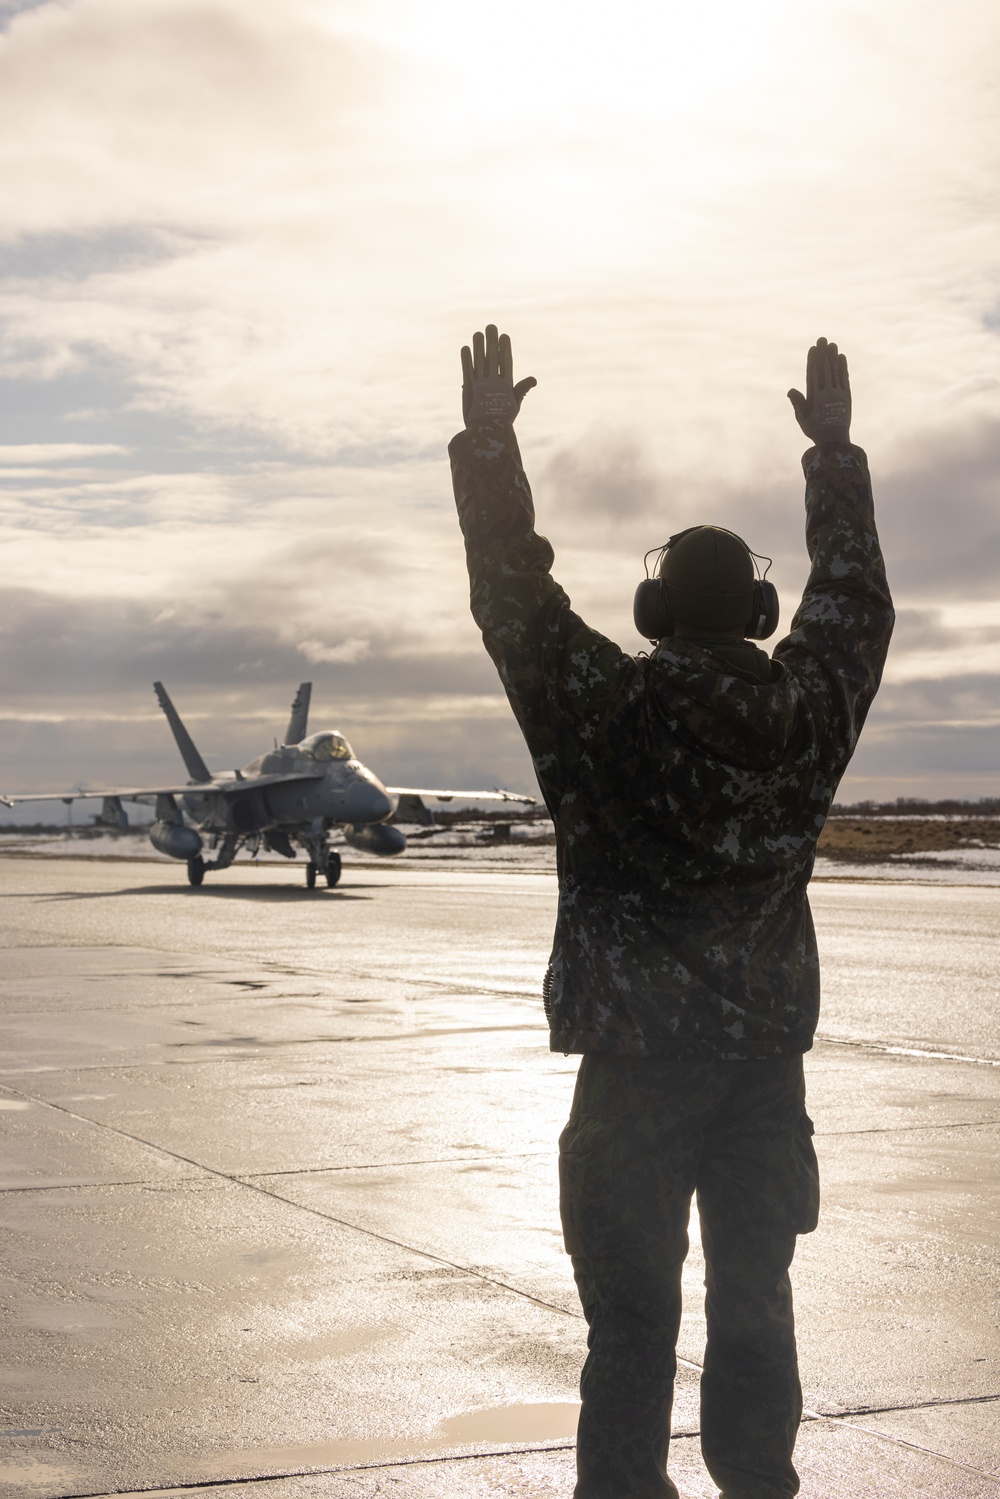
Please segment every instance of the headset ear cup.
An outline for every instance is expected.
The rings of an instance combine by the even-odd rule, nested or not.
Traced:
[[[775,585],[767,579],[759,579],[755,584],[751,617],[745,633],[747,638],[761,640],[769,638],[776,630],[779,622],[780,610],[778,595]]]
[[[673,621],[666,588],[660,578],[647,578],[639,583],[635,592],[633,606],[633,618],[638,633],[647,639],[654,642],[673,634]]]

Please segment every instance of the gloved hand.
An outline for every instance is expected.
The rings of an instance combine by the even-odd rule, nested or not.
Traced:
[[[513,385],[511,344],[508,335],[498,336],[496,325],[488,325],[484,334],[477,332],[473,338],[473,350],[466,346],[461,349],[463,381],[463,417],[467,427],[481,421],[502,420],[512,423],[518,412],[525,394],[538,383],[534,377],[528,377]]]
[[[819,338],[808,354],[806,376],[807,392],[805,396],[795,388],[787,392],[801,429],[815,444],[848,443],[851,418],[851,395],[846,357],[839,352],[836,344],[828,344],[825,338]]]

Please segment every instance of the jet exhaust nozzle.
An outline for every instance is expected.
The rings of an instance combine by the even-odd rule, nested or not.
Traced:
[[[396,827],[383,823],[375,824],[355,824],[345,829],[344,838],[352,847],[381,856],[393,856],[403,853],[406,848],[406,838]]]
[[[152,844],[158,851],[173,858],[186,861],[193,858],[202,851],[203,841],[200,835],[195,829],[174,822],[156,821],[149,830],[149,837]]]

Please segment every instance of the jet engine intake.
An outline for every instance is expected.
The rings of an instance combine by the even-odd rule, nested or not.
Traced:
[[[396,827],[383,823],[375,824],[354,824],[345,829],[344,838],[352,847],[381,856],[394,856],[404,852],[407,845],[405,836]]]
[[[233,830],[244,835],[258,832],[272,820],[272,814],[262,791],[258,790],[239,795],[227,797],[228,821]]]
[[[149,830],[149,837],[152,844],[157,850],[175,859],[187,861],[199,854],[203,846],[202,838],[196,830],[176,822],[156,821]]]

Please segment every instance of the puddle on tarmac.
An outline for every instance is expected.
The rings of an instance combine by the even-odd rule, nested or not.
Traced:
[[[8,1455],[0,1456],[0,1484],[11,1486],[11,1491],[27,1499],[36,1492],[48,1494],[71,1491],[86,1486],[83,1472],[64,1465],[58,1461],[49,1462],[32,1456],[26,1451],[15,1450]]]
[[[438,1428],[447,1442],[462,1445],[473,1443],[491,1442],[521,1444],[575,1438],[580,1406],[578,1402],[553,1402],[549,1403],[512,1405],[466,1412],[445,1422]]]
[[[531,1446],[551,1442],[570,1442],[575,1436],[579,1410],[579,1402],[549,1402],[533,1404],[518,1404],[474,1410],[451,1417],[427,1434],[382,1439],[378,1437],[344,1438],[294,1446],[259,1448],[221,1453],[206,1458],[185,1475],[188,1482],[211,1477],[254,1477],[287,1470],[318,1469],[398,1462],[409,1459],[452,1456],[458,1451],[493,1446]]]

